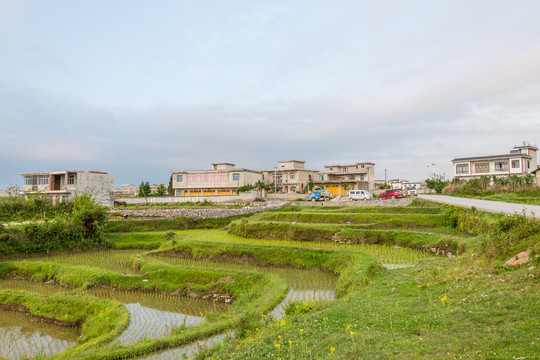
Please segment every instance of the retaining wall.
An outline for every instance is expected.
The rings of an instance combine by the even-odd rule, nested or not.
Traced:
[[[126,213],[128,216],[141,217],[162,217],[166,218],[179,217],[184,217],[201,219],[208,218],[220,218],[266,211],[278,209],[289,204],[288,202],[280,201],[274,201],[269,203],[264,203],[259,206],[248,206],[238,209],[209,208],[197,209],[190,208],[168,209],[121,209],[117,208],[110,211],[113,212],[122,214]]]

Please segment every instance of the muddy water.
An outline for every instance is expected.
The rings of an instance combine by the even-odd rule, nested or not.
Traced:
[[[0,310],[0,358],[4,359],[20,359],[26,357],[34,357],[40,354],[48,356],[64,351],[69,346],[76,344],[79,334],[78,328],[71,328],[45,323],[24,313]]]

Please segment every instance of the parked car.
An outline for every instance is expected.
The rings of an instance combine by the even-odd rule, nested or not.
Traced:
[[[404,195],[403,194],[400,190],[392,189],[391,190],[387,190],[384,192],[380,194],[378,198],[380,199],[393,198],[391,199],[399,198],[403,198]]]
[[[350,190],[348,196],[349,200],[369,200],[373,199],[373,198],[372,194],[368,191],[364,190]]]

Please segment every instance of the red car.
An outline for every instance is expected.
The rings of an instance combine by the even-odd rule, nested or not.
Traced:
[[[391,190],[387,190],[384,192],[380,194],[378,198],[380,199],[393,198],[391,199],[399,198],[403,198],[404,195],[403,194],[400,190],[393,189]]]

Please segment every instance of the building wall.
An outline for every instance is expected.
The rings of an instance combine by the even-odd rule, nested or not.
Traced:
[[[112,207],[114,200],[114,175],[110,174],[91,173],[85,172],[77,173],[77,181],[76,190],[72,193],[84,193],[93,195],[97,202],[104,206]]]
[[[521,157],[514,157],[510,158],[506,158],[494,160],[480,161],[476,161],[456,162],[453,166],[454,177],[463,178],[470,178],[479,177],[484,175],[491,176],[505,176],[517,174],[524,174],[530,172],[530,169],[527,169],[527,163],[528,159]],[[477,165],[488,164],[488,172],[476,172]],[[468,172],[459,174],[457,173],[458,165],[468,165]],[[496,170],[496,163],[505,163],[506,168],[502,170]],[[518,161],[518,167],[516,168],[512,167],[514,161]]]
[[[92,195],[98,203],[104,206],[112,207],[114,199],[114,175],[104,173],[96,172],[68,171],[62,171],[60,172],[55,172],[35,174],[38,176],[37,185],[23,185],[23,192],[29,194],[37,192],[47,195],[54,203],[71,198],[77,195],[86,194]],[[39,176],[48,177],[48,184],[39,184]],[[67,181],[69,174],[74,174],[74,179],[73,184],[68,184]]]
[[[223,169],[216,165],[212,165],[216,170],[191,171],[179,172],[173,172],[173,180],[172,185],[176,196],[186,196],[190,197],[203,196],[220,196],[235,195],[237,187],[248,185],[254,185],[257,181],[262,180],[262,173],[244,169]],[[181,181],[178,181],[180,176]]]

